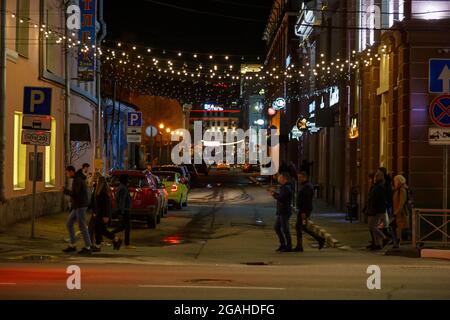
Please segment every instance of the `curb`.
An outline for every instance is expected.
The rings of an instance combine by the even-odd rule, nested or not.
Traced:
[[[318,225],[313,222],[312,220],[308,220],[307,227],[307,228],[315,234],[325,239],[327,246],[331,248],[337,248],[341,246],[341,245],[337,239],[336,239],[329,233],[324,229]]]

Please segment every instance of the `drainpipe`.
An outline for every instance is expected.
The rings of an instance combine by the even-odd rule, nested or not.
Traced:
[[[65,90],[65,108],[64,113],[65,117],[64,120],[64,124],[65,154],[65,163],[66,167],[71,165],[71,152],[70,129],[70,122],[71,104],[71,100],[70,65],[70,50],[69,45],[66,41],[64,58]],[[66,38],[70,37],[69,36],[69,31],[66,27]],[[69,187],[69,180],[70,179],[66,178],[66,187]]]
[[[96,85],[98,102],[97,111],[97,119],[96,142],[96,158],[99,159],[103,158],[103,146],[101,136],[102,116],[103,112],[102,108],[101,91],[101,58],[102,57],[98,56],[97,63],[97,87]],[[98,38],[97,47],[100,47],[103,41],[106,36],[106,24],[104,20],[104,0],[99,0],[98,9],[99,13],[98,17],[101,29],[101,32]],[[102,172],[105,173],[106,167],[104,162],[103,165]]]
[[[6,92],[6,0],[1,0],[1,9],[0,44],[0,203],[6,202],[5,193],[4,175],[5,163],[5,138],[6,140],[5,128]]]

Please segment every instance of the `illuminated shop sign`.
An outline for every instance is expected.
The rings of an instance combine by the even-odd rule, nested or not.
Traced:
[[[315,101],[314,101],[310,103],[309,106],[309,110],[310,118],[314,118],[315,117],[315,113],[316,105]]]
[[[324,109],[325,107],[325,103],[324,102],[323,95],[321,98],[320,109]]]
[[[286,106],[286,101],[285,99],[280,97],[275,100],[272,105],[273,109],[277,111],[285,108]]]
[[[339,88],[336,86],[334,86],[330,88],[330,93],[329,98],[330,102],[329,105],[332,106],[338,103],[339,103]]]
[[[204,110],[209,111],[224,111],[223,107],[217,106],[216,106],[213,104],[204,104]]]
[[[293,127],[290,134],[290,138],[291,140],[295,139],[299,141],[302,136],[303,136],[303,132],[300,130],[299,129],[297,125]]]
[[[355,139],[359,137],[358,119],[356,116],[351,118],[351,124],[349,130],[349,138],[351,139]]]

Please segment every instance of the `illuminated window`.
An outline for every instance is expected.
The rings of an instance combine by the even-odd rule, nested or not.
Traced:
[[[15,190],[20,190],[25,188],[26,162],[26,145],[21,144],[22,119],[22,113],[18,112],[14,112],[14,149],[13,172],[13,185]]]
[[[51,135],[50,146],[45,148],[45,183],[46,187],[55,187],[56,155],[56,120],[52,117],[51,126]]]

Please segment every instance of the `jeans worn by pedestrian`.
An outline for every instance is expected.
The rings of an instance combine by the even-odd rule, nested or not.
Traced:
[[[74,229],[74,224],[78,221],[79,229],[83,236],[85,245],[86,248],[90,248],[92,243],[90,237],[87,225],[86,224],[86,215],[87,207],[83,207],[81,208],[73,209],[70,214],[67,221],[66,225],[69,233],[71,245],[75,245],[76,241],[76,237]]]
[[[376,247],[383,247],[383,240],[386,238],[383,232],[380,228],[380,224],[385,222],[385,215],[384,213],[382,214],[378,214],[370,216],[368,216],[368,222],[369,228],[372,233],[374,237],[374,242]]]
[[[315,239],[319,244],[319,250],[320,248],[321,250],[325,243],[325,239],[316,234],[308,229],[307,226],[308,216],[303,217],[303,216],[300,212],[297,216],[296,226],[297,240],[297,248],[303,248],[303,232],[305,232]]]
[[[290,250],[292,249],[292,240],[290,232],[289,223],[290,216],[284,215],[277,215],[275,224],[274,228],[280,242],[280,247]]]

